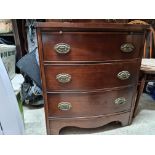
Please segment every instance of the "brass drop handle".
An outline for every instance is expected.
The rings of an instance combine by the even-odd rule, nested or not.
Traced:
[[[120,98],[115,99],[115,104],[118,105],[122,105],[127,103],[127,101],[124,97],[120,97]]]
[[[55,51],[59,54],[65,54],[69,53],[70,49],[70,45],[69,45],[65,43],[59,43],[54,46]]]
[[[130,78],[131,74],[127,71],[122,71],[118,73],[117,76],[120,80],[125,80]]]
[[[120,48],[122,52],[128,53],[132,52],[135,48],[133,44],[129,43],[125,43],[123,44],[122,44]]]
[[[67,83],[71,81],[71,75],[66,73],[61,73],[56,75],[56,80],[57,78],[58,82],[63,83]]]
[[[72,107],[71,103],[67,102],[60,102],[58,105],[59,110],[66,111],[71,109]]]

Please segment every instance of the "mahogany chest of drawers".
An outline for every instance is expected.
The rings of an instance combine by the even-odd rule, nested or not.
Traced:
[[[121,122],[122,126],[128,125],[132,122],[132,118],[135,102],[140,67],[143,50],[146,28],[146,26],[142,25],[116,24],[90,23],[80,23],[58,22],[47,22],[43,23],[37,23],[38,44],[43,91],[45,105],[45,109],[47,132],[49,134],[58,134],[63,127],[72,126],[83,128],[92,128],[99,127],[114,121]]]

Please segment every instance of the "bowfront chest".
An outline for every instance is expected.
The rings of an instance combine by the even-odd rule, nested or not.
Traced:
[[[132,121],[132,117],[135,104],[139,74],[144,45],[146,26],[142,25],[118,24],[88,23],[51,22],[46,22],[44,23],[37,23],[38,42],[40,63],[43,91],[45,105],[45,109],[47,132],[49,134],[58,134],[63,127],[72,126],[83,128],[94,128],[99,127],[114,121],[121,122],[122,126],[129,125]]]

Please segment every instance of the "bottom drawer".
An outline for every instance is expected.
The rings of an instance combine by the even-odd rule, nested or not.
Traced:
[[[127,87],[125,88],[117,89],[109,91],[89,92],[72,92],[54,93],[48,94],[47,97],[48,105],[47,103],[48,109],[48,113],[49,117],[77,117],[85,117],[103,115],[126,111],[130,110],[131,108],[132,99],[135,88],[136,87]]]

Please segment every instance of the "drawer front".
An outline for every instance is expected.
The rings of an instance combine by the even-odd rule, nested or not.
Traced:
[[[78,93],[58,93],[48,94],[47,96],[49,117],[77,117],[103,115],[116,113],[130,110],[131,107],[132,97],[134,93],[135,88],[131,87],[127,87],[122,89],[109,91],[100,92]]]
[[[128,59],[139,58],[142,54],[144,37],[140,34],[121,34],[97,32],[65,32],[61,33],[57,32],[42,32],[43,55],[43,57],[44,61],[102,61]]]
[[[46,85],[47,91],[51,91],[76,90],[88,90],[97,89],[110,88],[123,86],[137,83],[137,79],[139,71],[140,65],[140,61],[131,61],[133,62],[118,63],[114,63],[94,64],[72,64],[64,65],[66,64],[52,65],[45,65],[44,67],[45,71]]]

